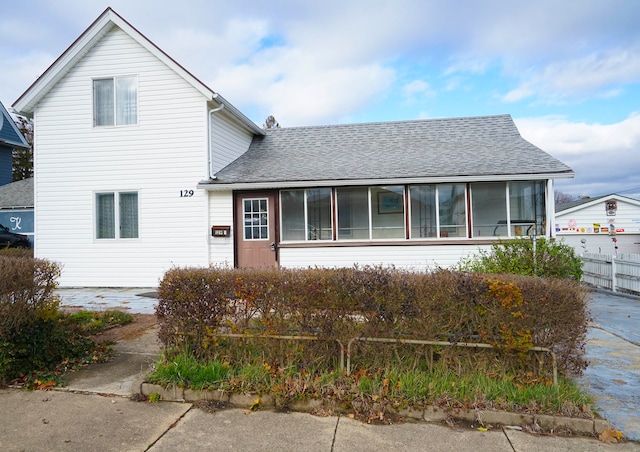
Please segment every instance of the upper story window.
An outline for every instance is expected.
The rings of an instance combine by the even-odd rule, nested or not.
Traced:
[[[93,96],[94,126],[116,126],[137,124],[137,76],[127,76],[125,77],[116,77],[96,79],[93,80]]]

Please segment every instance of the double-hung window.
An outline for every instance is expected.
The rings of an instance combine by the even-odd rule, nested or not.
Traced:
[[[130,191],[122,192],[104,192],[96,193],[95,197],[96,207],[96,239],[126,239],[139,237],[138,226],[138,193]]]
[[[137,119],[138,101],[137,97],[138,91],[138,84],[136,76],[102,78],[93,80],[93,98],[94,126],[111,126],[130,125],[137,124]]]

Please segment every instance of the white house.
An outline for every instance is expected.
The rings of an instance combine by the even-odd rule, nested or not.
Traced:
[[[579,255],[585,252],[595,253],[612,254],[622,253],[640,254],[640,201],[632,198],[613,194],[595,198],[590,198],[558,206],[555,224],[557,237],[573,247]]]
[[[14,104],[15,109],[35,119],[35,255],[63,263],[61,286],[111,286],[154,287],[171,266],[207,266],[213,264],[242,267],[269,266],[295,267],[379,264],[416,269],[452,266],[462,257],[503,237],[554,234],[553,179],[573,176],[572,170],[522,138],[509,115],[263,130],[152,43],[109,7]]]

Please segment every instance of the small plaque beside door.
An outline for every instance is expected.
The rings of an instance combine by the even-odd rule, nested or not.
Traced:
[[[231,226],[214,226],[216,225],[212,226],[212,236],[215,237],[230,237],[230,234]]]

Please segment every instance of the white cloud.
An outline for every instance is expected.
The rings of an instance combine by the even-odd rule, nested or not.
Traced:
[[[395,75],[392,70],[374,64],[357,67],[325,66],[310,55],[301,54],[295,50],[283,49],[271,49],[241,66],[232,66],[222,69],[213,86],[225,87],[222,94],[235,104],[243,104],[262,112],[262,116],[273,114],[283,126],[306,125],[333,122],[338,118],[346,117],[354,111],[364,107],[375,98],[382,96],[393,82]],[[251,86],[250,90],[245,88]]]
[[[420,101],[427,97],[433,97],[436,93],[431,87],[429,83],[423,80],[414,80],[404,85],[403,90],[403,94],[406,100],[410,102]]]
[[[576,195],[585,195],[594,196],[636,189],[640,192],[640,113],[633,113],[624,120],[613,124],[607,124],[572,122],[563,117],[551,116],[536,118],[524,118],[515,120],[523,137],[568,165],[575,171],[575,180],[558,181],[557,185],[567,192]]]
[[[507,102],[514,102],[530,97],[535,96],[546,102],[557,103],[573,98],[582,99],[596,95],[603,97],[611,97],[620,93],[618,86],[628,83],[633,83],[640,79],[640,46],[636,48],[617,48],[591,54],[564,62],[555,62],[539,70],[530,70],[523,79],[522,83],[516,88],[504,95],[503,100]]]
[[[38,78],[55,59],[55,56],[41,52],[34,52],[16,57],[12,56],[3,57],[0,52],[0,58],[3,62],[3,67],[12,68],[9,70],[0,70],[0,99],[7,108],[21,95],[26,88]],[[6,95],[6,98],[1,97]]]

